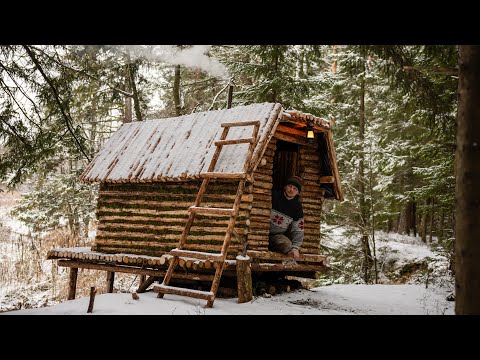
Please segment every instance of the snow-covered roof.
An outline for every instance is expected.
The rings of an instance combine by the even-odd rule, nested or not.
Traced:
[[[279,103],[261,103],[220,110],[195,113],[178,117],[127,123],[122,125],[108,140],[83,173],[80,179],[86,182],[143,182],[178,181],[199,178],[199,174],[207,171],[216,148],[214,142],[220,139],[223,129],[220,124],[227,122],[260,121],[259,139],[251,162],[256,165],[263,154],[269,136],[282,109]],[[226,173],[242,172],[249,144],[237,144],[223,147],[214,171]],[[230,128],[227,139],[247,138],[252,136],[253,126]]]

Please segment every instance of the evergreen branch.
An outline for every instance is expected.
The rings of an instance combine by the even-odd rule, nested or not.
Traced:
[[[27,119],[32,123],[42,132],[42,130],[38,124],[31,118],[27,115],[23,108],[18,102],[15,96],[11,91],[7,84],[4,82],[2,78],[0,78],[0,85],[4,90],[4,91],[10,95],[10,97],[13,101],[18,107],[19,109],[25,117]]]
[[[61,67],[75,72],[82,75],[86,76],[86,77],[99,82],[103,82],[97,77],[88,73],[84,70],[75,68],[71,66],[69,66],[57,60],[41,49],[31,46],[34,49],[40,52],[46,57]],[[112,90],[117,92],[125,96],[129,97],[133,97],[135,95],[134,94],[123,90],[113,86],[107,83],[105,83],[106,86]]]
[[[50,87],[57,103],[64,118],[67,128],[77,144],[79,149],[87,160],[90,161],[90,159],[84,150],[80,142],[76,136],[71,126],[71,120],[69,116],[65,111],[56,88],[52,81],[46,74],[37,59],[35,55],[27,45],[22,45],[25,50],[43,77]]]
[[[25,146],[27,149],[31,150],[32,148],[32,147],[21,135],[17,133],[15,127],[11,126],[8,122],[3,119],[3,117],[0,117],[0,119],[10,130]]]

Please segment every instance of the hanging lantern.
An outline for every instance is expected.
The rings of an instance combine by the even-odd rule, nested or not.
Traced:
[[[307,132],[307,136],[306,143],[311,145],[315,144],[315,136],[313,128],[313,124],[310,120],[307,124],[306,130]]]

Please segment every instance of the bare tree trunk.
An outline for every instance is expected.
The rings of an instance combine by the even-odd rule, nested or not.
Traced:
[[[420,234],[422,241],[426,243],[427,227],[428,204],[428,200],[427,199],[424,212],[422,214],[421,219],[420,230]]]
[[[180,93],[180,65],[176,65],[175,67],[174,82],[173,89],[173,93],[175,109],[176,116],[180,116],[182,112],[181,110]]]
[[[139,95],[137,90],[135,81],[136,65],[135,63],[129,63],[128,66],[128,72],[130,87],[133,94],[133,99],[135,111],[135,113],[137,121],[143,121],[143,119],[140,108],[140,104]]]
[[[367,204],[365,198],[365,180],[364,176],[365,148],[364,142],[365,128],[365,80],[362,76],[361,83],[360,105],[359,124],[359,138],[361,146],[360,152],[359,171],[359,191],[360,197],[359,201],[360,205],[361,221],[361,229],[362,235],[361,240],[364,256],[363,268],[364,272],[364,281],[369,284],[370,276],[370,270],[372,259],[368,238],[368,213]]]
[[[125,105],[125,112],[124,123],[128,123],[132,122],[133,118],[132,105],[132,97],[127,95],[126,94],[124,99]],[[129,75],[129,71],[127,68],[127,74],[125,80],[125,88],[126,92],[131,93],[131,89]]]
[[[125,117],[123,122],[125,123],[129,123],[132,122],[132,98],[129,96],[125,96]]]
[[[430,209],[429,214],[430,218],[429,230],[429,243],[432,243],[434,228],[433,230],[434,224],[434,212],[435,206],[434,208],[435,203],[435,199],[436,198],[432,197],[430,199]]]
[[[441,210],[440,219],[439,239],[444,240],[445,222],[445,209],[442,208]]]
[[[413,236],[416,237],[417,235],[417,222],[416,205],[417,205],[415,200],[413,200],[411,204],[412,204],[411,211],[411,224],[413,231]]]
[[[455,163],[456,177],[456,187],[455,191],[456,205],[455,219],[456,239],[455,255],[456,271],[456,296],[455,313],[461,315],[480,314],[480,223],[479,219],[480,207],[480,163],[479,159],[480,147],[480,45],[460,45],[459,50],[459,73],[457,127]]]

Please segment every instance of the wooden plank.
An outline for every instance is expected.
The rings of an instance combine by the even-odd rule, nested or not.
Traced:
[[[163,284],[159,284],[154,286],[154,290],[159,292],[159,294],[173,294],[208,300],[215,296],[212,291],[205,292],[207,291],[194,290],[194,289],[183,288],[170,286]]]
[[[234,213],[234,209],[226,208],[212,208],[206,207],[193,206],[189,207],[189,211],[196,214],[216,214],[227,215],[231,215]]]
[[[247,255],[253,258],[263,259],[268,260],[288,260],[292,257],[281,253],[268,251],[268,252],[259,251],[255,251],[249,250],[251,251],[247,251]],[[300,253],[300,257],[299,257],[298,261],[304,261],[309,262],[322,263],[326,260],[326,256],[324,255],[310,254],[306,254]]]
[[[306,132],[304,129],[300,130],[299,129],[290,127],[286,125],[280,123],[277,127],[277,131],[279,131],[283,133],[294,135],[301,137],[306,137]]]
[[[268,272],[290,271],[305,272],[310,272],[323,271],[327,268],[323,264],[319,263],[314,265],[296,264],[297,265],[284,264],[278,263],[280,264],[264,263],[251,263],[251,271]]]
[[[255,139],[251,138],[244,138],[240,139],[235,139],[223,140],[219,140],[214,143],[216,146],[231,145],[248,143],[250,144],[254,143]]]
[[[203,172],[205,173],[201,173],[198,175],[202,178],[210,178],[229,179],[244,179],[248,176],[244,173],[231,173],[211,172]]]
[[[175,248],[170,251],[171,256],[172,255],[179,256],[184,256],[196,259],[217,261],[222,260],[223,262],[223,256],[222,254],[218,254],[208,253],[196,251],[191,251],[180,249]]]
[[[144,269],[138,267],[126,266],[114,265],[98,264],[82,262],[70,260],[58,260],[58,266],[74,268],[81,268],[105,271],[120,272],[124,273],[137,274],[142,274],[157,277],[163,277],[166,271],[162,270]],[[200,281],[211,281],[213,277],[212,275],[202,274],[194,274],[190,273],[186,274],[182,273],[174,274],[174,278],[182,279],[186,279]]]
[[[241,122],[229,122],[223,123],[222,122],[221,127],[237,127],[248,126],[252,126],[256,125],[259,126],[261,122],[257,121],[243,121]]]

